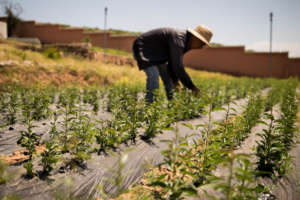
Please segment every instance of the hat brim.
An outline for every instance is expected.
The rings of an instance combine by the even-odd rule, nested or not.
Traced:
[[[197,38],[203,42],[210,47],[210,43],[201,35],[197,32],[192,29],[188,28],[188,32],[189,32]]]

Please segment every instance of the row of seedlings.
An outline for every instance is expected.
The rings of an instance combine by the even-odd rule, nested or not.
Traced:
[[[212,125],[216,122],[212,122],[210,116],[208,124],[198,126],[204,127],[201,131],[202,138],[195,141],[192,145],[188,142],[188,138],[176,137],[171,141],[167,141],[169,145],[168,149],[162,152],[164,156],[164,163],[159,168],[159,173],[150,175],[149,182],[149,186],[160,189],[155,190],[157,194],[163,198],[172,199],[179,199],[183,194],[192,195],[197,195],[197,188],[207,184],[212,183],[216,180],[212,172],[216,167],[219,164],[228,159],[234,160],[231,155],[232,151],[245,139],[246,135],[250,133],[251,128],[256,125],[259,121],[260,116],[264,108],[263,100],[260,94],[251,94],[245,111],[240,115],[235,114],[231,115],[228,114],[223,122],[219,123],[217,127],[213,130]],[[213,106],[211,102],[207,115],[211,116]],[[230,113],[228,109],[226,112]],[[257,195],[256,193],[251,195]]]
[[[275,118],[272,107],[269,112],[265,114],[265,118],[269,120],[268,128],[264,129],[262,133],[258,133],[261,139],[258,143],[256,151],[257,161],[257,169],[259,172],[258,177],[266,177],[272,179],[275,183],[284,176],[291,170],[291,163],[292,159],[290,153],[289,153],[296,143],[296,137],[297,128],[296,124],[298,108],[298,103],[296,90],[297,90],[297,81],[292,79],[287,81],[281,91],[282,97],[280,104],[280,115],[278,119]],[[278,97],[274,96],[274,101],[278,103]]]

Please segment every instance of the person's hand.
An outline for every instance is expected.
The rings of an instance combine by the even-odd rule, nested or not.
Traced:
[[[191,89],[193,94],[193,95],[197,96],[200,95],[201,92],[199,88],[195,87]]]
[[[179,83],[180,82],[173,82],[174,88],[176,92],[180,92],[181,91],[181,87]]]

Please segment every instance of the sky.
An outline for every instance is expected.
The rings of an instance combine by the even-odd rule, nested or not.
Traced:
[[[107,28],[127,30],[132,31],[145,32],[152,29],[162,27],[171,27],[180,29],[193,28],[201,24],[206,26],[212,30],[214,34],[212,42],[233,46],[242,45],[249,49],[260,51],[269,51],[270,37],[270,21],[269,14],[273,11],[273,51],[288,51],[290,57],[300,57],[300,0],[197,0],[7,0],[21,4],[23,11],[20,17],[25,20],[34,20],[40,22],[60,23],[75,26],[80,26],[104,28],[104,7],[108,8]]]

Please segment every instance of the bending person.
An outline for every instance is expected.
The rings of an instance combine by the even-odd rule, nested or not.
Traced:
[[[209,46],[209,42],[213,34],[211,30],[203,26],[197,26],[194,30],[190,29],[184,31],[171,28],[161,28],[152,30],[142,34],[134,41],[133,50],[134,57],[137,61],[139,69],[145,71],[147,77],[146,84],[146,102],[153,103],[153,91],[159,88],[159,75],[161,78],[165,87],[167,98],[172,99],[174,89],[180,86],[179,81],[187,88],[191,90],[196,94],[200,92],[184,69],[183,61],[183,57],[186,52],[192,49],[200,49],[207,45]]]

